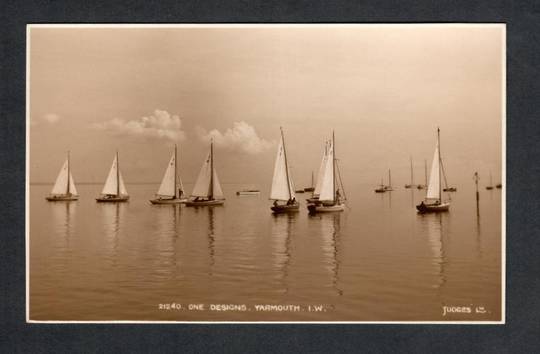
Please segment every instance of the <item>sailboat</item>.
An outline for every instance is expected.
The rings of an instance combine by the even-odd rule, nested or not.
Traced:
[[[425,200],[416,206],[418,212],[423,213],[431,212],[448,211],[450,206],[449,201],[443,201],[442,198],[441,173],[441,163],[442,165],[440,150],[440,130],[438,127],[437,132],[437,143],[433,159],[429,182]]]
[[[446,192],[456,192],[457,190],[457,188],[455,187],[449,187],[448,184],[446,174],[444,169],[444,165],[441,159],[441,167],[444,179],[445,184],[445,188],[443,188],[443,191]]]
[[[308,192],[313,192],[315,190],[314,181],[314,175],[312,170],[311,179],[311,186],[309,187],[304,188],[303,191]]]
[[[339,175],[339,169],[337,165],[337,160],[335,157],[335,137],[333,131],[332,136],[332,140],[329,145],[327,163],[326,163],[321,184],[321,188],[318,201],[308,204],[307,207],[310,213],[325,212],[335,212],[342,211],[346,208],[344,202],[345,196],[342,198],[338,184],[338,181],[341,186],[341,190],[343,191],[343,186],[341,182],[341,178],[337,179]]]
[[[77,192],[71,172],[70,165],[70,155],[69,151],[68,151],[66,160],[63,165],[58,175],[50,194],[46,198],[46,200],[51,201],[73,201],[78,200],[78,196]]]
[[[412,155],[410,158],[410,172],[411,180],[410,184],[405,184],[405,188],[409,189],[413,187],[414,186],[413,171],[413,166]]]
[[[425,184],[423,185],[421,184],[417,185],[417,189],[423,189],[427,187],[427,162],[428,161],[424,160],[425,174]]]
[[[105,184],[101,193],[100,197],[96,198],[96,202],[124,202],[129,200],[129,196],[125,187],[124,183],[119,167],[119,162],[118,151],[117,151],[107,178]]]
[[[212,139],[210,146],[210,151],[203,163],[192,193],[190,199],[184,204],[187,206],[212,206],[224,204],[225,199],[223,193],[218,177],[217,173],[214,167],[214,162],[213,141]]]
[[[375,192],[378,193],[385,193],[387,191],[386,187],[383,182],[383,180],[381,177],[381,183],[378,188],[375,189]]]
[[[386,191],[393,191],[393,188],[391,182],[391,170],[389,169],[388,173],[389,183],[388,185],[384,187]]]
[[[490,183],[487,187],[486,185],[486,190],[491,190],[495,187],[493,187],[492,179],[492,175],[490,171]]]
[[[310,203],[316,202],[318,200],[320,193],[323,176],[326,166],[328,159],[328,147],[329,143],[327,140],[325,143],[325,147],[323,155],[317,177],[316,185],[311,198],[306,199],[307,202]]]
[[[299,211],[299,204],[295,198],[295,192],[288,164],[286,151],[283,132],[282,128],[280,126],[281,134],[281,140],[277,152],[274,169],[270,199],[275,201],[270,209],[275,213],[294,212]],[[285,201],[287,204],[279,204],[278,201]]]
[[[184,196],[184,190],[182,182],[177,173],[177,146],[175,143],[175,148],[170,160],[155,198],[149,201],[153,204],[177,204],[186,202],[188,200]]]

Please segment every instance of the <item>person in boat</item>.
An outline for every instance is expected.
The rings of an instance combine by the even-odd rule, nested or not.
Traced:
[[[199,201],[199,197],[197,197],[193,200],[196,202]]]
[[[277,207],[278,205],[277,200],[274,200],[273,206]]]

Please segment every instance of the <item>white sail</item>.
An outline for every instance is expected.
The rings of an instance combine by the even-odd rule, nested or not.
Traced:
[[[334,157],[333,145],[334,144],[330,143],[328,149],[328,153],[327,162],[325,166],[321,184],[321,188],[319,198],[320,201],[334,201],[334,165],[333,167]]]
[[[318,173],[317,178],[316,184],[313,195],[315,196],[319,196],[322,184],[323,177],[328,159],[328,142],[325,142],[325,149]]]
[[[69,163],[67,158],[58,175],[54,185],[51,191],[51,195],[64,195],[68,193],[68,179],[69,177],[69,193],[74,194],[72,195],[77,195],[77,191],[75,187],[74,181],[70,172],[68,177]]]
[[[217,173],[214,167],[213,176],[213,198],[216,199],[224,199],[223,191],[222,190]]]
[[[211,183],[211,152],[209,152],[202,166],[193,190],[191,196],[198,197],[207,198],[211,195],[210,191]],[[215,199],[223,199],[224,197],[223,193],[216,170],[214,167],[213,176],[213,190],[212,197]]]
[[[432,199],[439,200],[441,199],[440,192],[440,175],[439,171],[440,167],[439,154],[439,147],[437,142],[436,148],[434,154],[431,170],[426,198],[427,199]]]
[[[210,157],[210,152],[209,152],[202,166],[194,187],[192,194],[192,196],[197,197],[201,197],[205,198],[209,196],[210,181],[211,177],[210,172],[211,168]]]
[[[119,158],[115,157],[104,186],[102,190],[102,194],[107,195],[105,194],[112,195],[117,195],[119,189],[121,195],[126,195],[128,194],[120,171],[118,171],[118,159]],[[117,187],[119,182],[119,188]]]
[[[294,187],[291,180],[290,176],[290,172],[288,168],[285,156],[285,152],[283,138],[282,138],[278,147],[275,163],[271,190],[270,199],[274,200],[278,200],[287,201],[295,197],[294,191]]]
[[[158,190],[157,195],[162,196],[175,197],[176,195],[175,185],[176,177],[175,154],[173,153],[166,170],[160,186]]]
[[[78,195],[77,190],[75,186],[74,180],[71,173],[70,172],[69,177],[70,183],[69,192],[73,195],[77,196]]]

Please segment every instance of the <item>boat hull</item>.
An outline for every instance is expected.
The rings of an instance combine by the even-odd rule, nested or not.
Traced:
[[[441,212],[445,212],[449,211],[450,203],[430,204],[422,203],[416,206],[418,212],[421,213]]]
[[[318,213],[337,212],[341,212],[345,210],[345,204],[326,205],[322,204],[309,204],[307,207],[309,212],[312,213]]]
[[[129,196],[124,196],[122,197],[102,197],[96,198],[96,202],[126,202],[129,200]]]
[[[318,197],[311,197],[313,198],[308,198],[305,200],[309,203],[315,203],[319,201]]]
[[[166,199],[162,199],[156,198],[158,199],[153,199],[149,201],[153,204],[180,204],[185,203],[189,200],[186,198],[182,198]]]
[[[274,205],[270,208],[273,212],[274,213],[281,213],[298,212],[299,210],[299,205],[297,202],[296,204],[288,205]]]
[[[451,187],[447,188],[444,188],[443,191],[448,192],[456,192],[457,190],[457,188],[455,187]]]
[[[190,202],[189,200],[185,202],[185,205],[189,207],[209,206],[217,206],[222,205],[224,204],[224,200],[211,200],[195,201],[191,200]]]
[[[388,190],[380,188],[379,189],[375,189],[375,193],[384,193]]]
[[[260,191],[237,191],[236,194],[237,195],[241,196],[250,195],[259,195],[260,193]]]
[[[305,193],[306,192],[312,192],[316,189],[313,187],[308,187],[303,189]]]
[[[78,200],[79,196],[75,196],[71,195],[73,196],[47,196],[45,199],[48,201],[74,201]]]

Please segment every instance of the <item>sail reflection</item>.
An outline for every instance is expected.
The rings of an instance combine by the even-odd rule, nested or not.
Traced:
[[[120,228],[120,222],[126,205],[119,203],[101,203],[99,204],[104,221],[103,223],[105,239],[106,255],[107,260],[114,266],[116,266]]]
[[[332,288],[337,292],[339,296],[343,295],[343,290],[339,288],[338,284],[339,280],[339,267],[340,263],[338,259],[339,252],[338,251],[338,246],[340,234],[340,228],[341,214],[335,213],[320,215],[320,220],[322,239],[322,248],[326,267],[332,276]]]
[[[55,239],[55,245],[58,252],[57,256],[61,258],[65,257],[65,253],[70,250],[70,242],[74,228],[74,221],[76,209],[76,203],[50,203],[49,206],[52,212],[52,218],[54,223]]]
[[[176,243],[179,235],[178,228],[181,210],[181,206],[178,204],[170,204],[168,205],[155,205],[153,210],[156,214],[154,226],[156,225],[154,236],[157,254],[154,258],[155,272],[159,277],[170,278],[175,276],[178,268],[176,253]]]
[[[274,267],[278,272],[280,280],[284,288],[284,292],[287,293],[289,289],[286,280],[288,276],[288,269],[291,257],[290,252],[290,243],[291,235],[294,223],[296,222],[297,214],[287,213],[282,214],[272,214],[272,224],[271,231],[274,265]]]
[[[419,215],[422,220],[422,225],[425,231],[428,236],[428,240],[432,255],[431,259],[431,263],[434,267],[437,275],[437,280],[433,287],[439,289],[446,283],[445,269],[444,268],[446,261],[444,250],[443,235],[443,214],[436,213],[434,214],[424,214]]]

